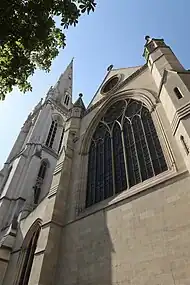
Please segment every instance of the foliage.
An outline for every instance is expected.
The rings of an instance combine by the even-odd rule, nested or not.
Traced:
[[[30,91],[32,87],[28,80],[29,76],[34,74],[35,69],[39,68],[49,72],[52,61],[58,54],[60,49],[65,47],[65,38],[64,29],[66,29],[70,26],[76,26],[80,16],[84,13],[88,14],[95,9],[96,3],[92,0],[8,0],[0,0],[0,85],[0,99],[4,99],[7,93],[12,91],[13,87],[16,86],[23,92]],[[59,28],[54,20],[58,16],[61,21],[61,27]]]

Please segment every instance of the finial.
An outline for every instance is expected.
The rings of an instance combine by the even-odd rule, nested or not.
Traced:
[[[81,93],[79,93],[79,97],[82,98],[83,96],[83,94]]]
[[[151,40],[150,36],[146,35],[145,38],[145,39],[148,44]]]
[[[150,38],[150,36],[146,35],[145,38],[145,40],[149,40]]]
[[[112,63],[109,67],[108,65],[107,71],[111,71],[113,67]]]

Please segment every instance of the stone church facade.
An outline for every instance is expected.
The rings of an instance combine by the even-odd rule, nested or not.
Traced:
[[[104,79],[88,107],[83,104],[82,93],[73,105],[72,100],[72,74],[73,62],[71,62],[54,87],[50,88],[44,101],[41,100],[27,118],[4,166],[0,173],[0,285],[112,285],[189,285],[190,281],[190,108],[190,71],[184,69],[170,48],[162,39],[152,39],[147,36],[144,51],[146,62],[143,66],[115,69],[111,65]]]

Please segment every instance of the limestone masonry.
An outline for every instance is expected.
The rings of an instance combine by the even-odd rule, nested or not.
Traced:
[[[73,60],[68,66],[54,87],[50,88],[45,99],[40,101],[27,118],[0,174],[0,285],[190,285],[190,279],[190,71],[184,69],[170,48],[162,39],[153,39],[147,36],[144,48],[145,65],[118,69],[110,66],[104,79],[88,107],[85,107],[81,93],[75,103],[72,102]]]

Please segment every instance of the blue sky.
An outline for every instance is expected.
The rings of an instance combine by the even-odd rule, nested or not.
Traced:
[[[142,56],[144,41],[144,36],[148,34],[152,37],[164,38],[167,44],[171,46],[173,50],[185,68],[190,69],[190,58],[189,54],[190,46],[189,18],[190,4],[190,0],[182,0],[178,1],[170,0],[132,0],[100,0],[98,4],[96,11],[88,16],[84,16],[81,18],[78,26],[67,31],[67,47],[60,54],[53,63],[50,74],[38,70],[32,79],[33,91],[23,95],[17,91],[15,91],[8,95],[5,101],[0,103],[0,168],[6,159],[25,119],[38,101],[45,96],[50,86],[55,84],[59,77],[74,56],[74,80],[73,97],[75,101],[79,92],[84,94],[83,98],[86,104],[90,101],[103,78],[109,65],[113,64],[115,68],[141,65],[145,63]]]

